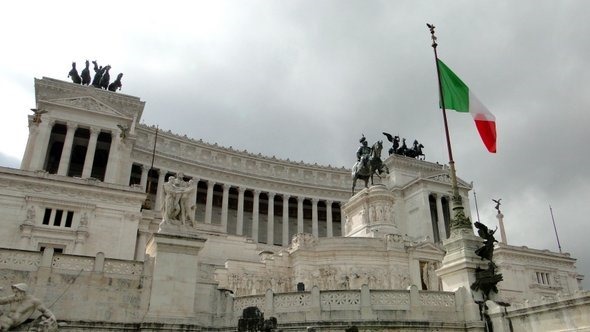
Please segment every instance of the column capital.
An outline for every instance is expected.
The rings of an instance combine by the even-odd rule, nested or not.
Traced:
[[[225,191],[229,191],[229,190],[231,187],[231,185],[226,183],[222,183],[221,185],[223,190]]]
[[[259,196],[261,192],[261,190],[257,189],[253,189],[255,190],[252,190],[255,197]]]
[[[331,206],[333,202],[333,200],[325,200],[326,206]]]
[[[71,121],[67,121],[66,124],[68,131],[71,129],[75,130],[75,128],[76,130],[79,124],[75,122]]]
[[[237,187],[239,194],[244,194],[244,193],[246,190],[246,188],[244,187]]]
[[[274,198],[276,194],[277,193],[272,192],[268,192],[267,194],[269,199],[271,198],[275,199]]]
[[[101,128],[99,127],[92,126],[88,128],[88,129],[90,133],[90,135],[97,135],[101,132]]]
[[[286,194],[282,194],[283,199],[284,201],[288,201],[290,199],[291,195]]]
[[[317,205],[317,203],[321,200],[318,198],[311,198],[312,203],[315,205]]]

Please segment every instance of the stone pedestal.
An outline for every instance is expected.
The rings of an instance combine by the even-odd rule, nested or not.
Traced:
[[[359,192],[350,199],[342,208],[345,218],[345,222],[343,234],[346,237],[366,237],[383,238],[388,234],[399,234],[399,230],[395,222],[393,210],[394,200],[394,194],[383,185],[374,185]]]
[[[444,291],[455,291],[462,287],[466,290],[465,295],[465,317],[467,321],[479,320],[479,308],[475,301],[482,301],[481,294],[472,292],[470,286],[475,282],[476,278],[475,271],[478,266],[484,268],[487,262],[483,262],[474,252],[482,245],[482,240],[469,230],[454,232],[448,239],[443,241],[443,245],[446,252],[441,266],[436,272],[441,279],[442,285]]]
[[[155,258],[154,264],[153,277],[148,317],[169,318],[185,318],[194,316],[195,308],[198,272],[198,253],[203,247],[206,240],[195,235],[156,233],[149,241],[146,248],[146,254]]]

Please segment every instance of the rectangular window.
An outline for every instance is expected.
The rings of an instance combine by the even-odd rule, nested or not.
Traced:
[[[56,212],[53,225],[55,226],[59,226],[61,225],[61,221],[63,214],[63,210],[59,210],[59,208]]]
[[[73,219],[74,212],[72,211],[67,211],[66,219],[65,223],[65,227],[71,228]]]
[[[49,225],[51,214],[52,210],[48,208],[46,208],[45,211],[42,224],[45,225]]]

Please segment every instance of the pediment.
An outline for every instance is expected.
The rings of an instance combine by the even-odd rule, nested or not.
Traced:
[[[416,248],[417,249],[421,251],[428,251],[433,252],[440,253],[444,254],[444,250],[440,249],[438,246],[431,242],[424,242],[417,245]]]
[[[450,175],[446,172],[442,173],[440,173],[428,176],[424,179],[428,180],[441,183],[447,184],[451,185],[451,180]],[[471,188],[471,184],[468,183],[464,181],[459,178],[457,178],[458,184],[458,186],[466,188]]]
[[[128,119],[131,119],[124,114],[101,102],[94,98],[89,96],[84,97],[66,98],[49,100],[48,103],[52,104],[91,112],[113,117]]]

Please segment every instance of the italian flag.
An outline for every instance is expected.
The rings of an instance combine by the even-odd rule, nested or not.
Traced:
[[[440,72],[440,78],[444,99],[444,107],[447,109],[452,109],[459,112],[471,113],[476,125],[476,127],[488,151],[492,153],[496,153],[496,128],[495,117],[477,98],[464,82],[448,67],[439,59],[437,59]]]

